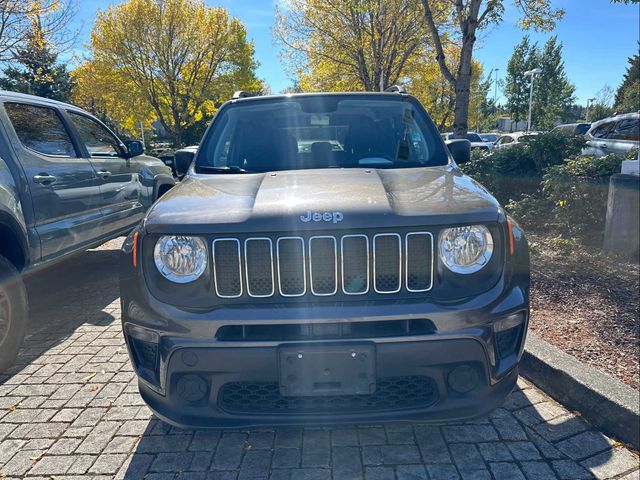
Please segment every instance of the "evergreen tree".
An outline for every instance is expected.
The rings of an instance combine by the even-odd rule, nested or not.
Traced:
[[[628,59],[629,66],[623,78],[623,81],[615,94],[614,109],[620,112],[628,112],[640,110],[640,53]]]
[[[574,95],[575,87],[569,82],[564,69],[564,63],[562,59],[562,45],[555,36],[549,39],[541,52],[537,44],[531,45],[528,37],[524,37],[522,41],[515,47],[514,52],[508,63],[505,93],[507,100],[507,108],[513,120],[518,121],[527,119],[529,103],[529,94],[530,78],[523,75],[527,71],[538,67],[543,71],[535,77],[533,90],[532,115],[532,128],[550,128],[558,119],[563,121],[571,119],[571,106],[574,101]]]
[[[517,121],[526,120],[528,112],[529,94],[529,83],[528,79],[524,77],[524,72],[537,67],[538,54],[537,52],[538,48],[536,44],[531,45],[528,35],[524,37],[521,42],[516,46],[507,66],[506,87],[505,86],[506,106],[508,111],[511,115],[512,120]]]
[[[562,43],[557,42],[557,37],[553,36],[546,43],[542,52],[538,54],[538,65],[542,71],[534,80],[534,95],[532,111],[532,124],[538,129],[550,129],[557,120],[566,121],[572,119],[567,115],[574,100],[575,87],[569,82],[564,69],[564,62],[562,58]]]
[[[0,80],[0,88],[67,102],[70,100],[73,82],[64,64],[57,64],[57,54],[49,45],[44,35],[38,19],[33,21],[32,29],[29,33],[24,47],[17,48],[13,59],[4,70],[3,76]]]

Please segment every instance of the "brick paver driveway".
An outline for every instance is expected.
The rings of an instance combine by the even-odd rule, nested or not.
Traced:
[[[638,457],[593,429],[582,419],[546,397],[541,391],[524,381],[503,406],[487,417],[468,423],[433,426],[417,424],[367,425],[345,428],[274,429],[219,431],[182,430],[169,427],[153,417],[139,396],[121,334],[117,279],[118,239],[33,278],[29,287],[32,309],[31,333],[16,367],[0,378],[0,477],[12,478],[35,477],[60,480],[64,478],[231,479],[436,479],[527,479],[638,478]]]

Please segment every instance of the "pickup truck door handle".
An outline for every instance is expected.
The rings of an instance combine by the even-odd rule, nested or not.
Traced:
[[[599,143],[598,147],[599,146],[601,148],[606,148],[609,146],[605,143]]]
[[[110,171],[102,170],[101,170],[97,172],[97,174],[98,176],[103,179],[109,178],[112,174]]]
[[[38,174],[33,177],[33,180],[35,183],[47,185],[52,183],[56,181],[56,177],[51,175],[45,174]]]

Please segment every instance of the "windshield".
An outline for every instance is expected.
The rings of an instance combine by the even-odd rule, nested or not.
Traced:
[[[431,121],[412,101],[398,98],[359,98],[352,96],[319,96],[280,98],[269,100],[234,104],[221,109],[206,137],[196,163],[197,173],[251,173],[284,170],[328,168],[404,168],[447,164],[448,159],[438,133]]]
[[[494,142],[498,139],[498,135],[494,134],[479,134],[483,141],[488,142]]]
[[[586,134],[589,129],[591,124],[586,123],[584,124],[580,124],[576,127],[575,134],[583,135]]]
[[[471,142],[481,142],[483,141],[478,134],[472,133],[467,133],[466,138],[468,140]]]

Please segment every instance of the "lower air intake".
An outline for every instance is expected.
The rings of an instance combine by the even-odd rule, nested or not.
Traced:
[[[231,413],[288,414],[333,414],[337,413],[386,411],[428,407],[437,401],[437,386],[431,378],[423,376],[409,376],[407,377],[391,377],[378,379],[376,393],[365,395],[341,395],[306,397],[287,397],[281,396],[277,382],[234,382],[223,385],[219,394],[219,406],[224,410]]]

